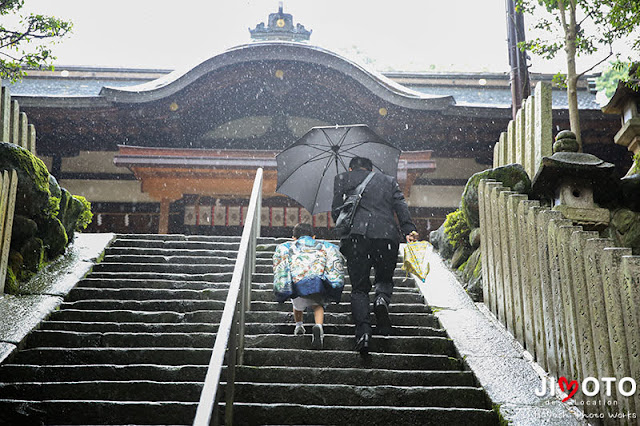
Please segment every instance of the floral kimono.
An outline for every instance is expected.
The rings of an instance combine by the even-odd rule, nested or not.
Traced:
[[[277,247],[273,256],[274,282],[273,288],[277,302],[283,302],[290,298],[295,298],[300,296],[321,295],[328,301],[339,302],[344,285],[344,259],[337,246],[328,242],[316,240],[308,236],[304,236],[299,239],[281,244]]]

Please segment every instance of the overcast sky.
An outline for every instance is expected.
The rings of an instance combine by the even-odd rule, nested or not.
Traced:
[[[350,57],[358,52],[374,61],[373,68],[382,71],[391,69],[411,71],[427,71],[431,70],[508,72],[505,7],[505,0],[458,0],[454,2],[438,0],[285,0],[284,12],[293,14],[294,24],[299,23],[312,30],[311,43]],[[250,42],[248,28],[267,21],[268,14],[277,11],[279,0],[183,0],[177,1],[155,0],[117,0],[103,1],[81,0],[27,0],[24,9],[71,20],[74,24],[74,33],[54,48],[58,65],[74,65],[177,69],[200,62],[230,47]],[[552,64],[534,59],[531,71],[556,72],[564,69],[562,60]]]

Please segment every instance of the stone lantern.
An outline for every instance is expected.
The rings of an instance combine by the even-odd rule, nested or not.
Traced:
[[[532,182],[532,193],[551,201],[553,210],[560,211],[568,219],[590,228],[599,228],[604,227],[610,222],[610,213],[608,209],[600,208],[594,201],[594,188],[603,188],[601,184],[609,178],[615,166],[591,154],[577,152],[578,146],[574,133],[567,131],[561,131],[557,136],[553,148],[555,153],[551,156],[542,158],[541,165]]]
[[[621,81],[619,83],[615,93],[607,105],[602,108],[603,112],[609,114],[617,114],[621,116],[621,128],[614,137],[614,142],[619,145],[625,146],[633,155],[640,155],[640,92],[634,90]],[[628,172],[628,176],[633,173],[634,167]]]

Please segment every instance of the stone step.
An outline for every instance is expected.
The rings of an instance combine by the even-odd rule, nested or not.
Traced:
[[[240,403],[234,404],[234,424],[241,425],[252,425],[273,424],[274,418],[280,424],[304,424],[312,419],[321,419],[322,424],[358,425],[362,424],[381,425],[411,425],[434,426],[452,425],[459,426],[494,426],[498,425],[497,415],[491,410],[472,408],[409,407],[369,406],[325,406],[320,403],[315,405],[305,405],[285,403],[264,404],[259,402],[253,403]]]
[[[278,312],[288,312],[292,310],[292,305],[289,303],[280,303],[272,301],[255,301],[251,303],[251,311],[261,312],[273,311]],[[423,304],[411,303],[394,303],[389,306],[389,312],[398,314],[403,313],[430,313],[431,311],[429,307]],[[338,304],[332,303],[325,307],[325,311],[330,312],[351,312],[351,304],[343,302]]]
[[[411,291],[404,292],[393,292],[392,305],[399,304],[420,304],[424,305],[424,297],[417,292]],[[257,302],[266,302],[275,300],[272,289],[256,289],[258,288],[252,290],[251,295],[252,301]],[[350,288],[347,288],[342,294],[341,303],[350,303],[351,297]],[[373,299],[373,295],[372,293],[371,299]]]
[[[61,365],[94,364],[105,364],[109,363],[119,365],[142,364],[169,365],[208,365],[212,348],[87,348],[53,348],[38,348],[21,350],[12,362],[26,364]]]
[[[153,381],[145,381],[136,379],[125,381],[102,381],[54,382],[35,382],[0,384],[0,400],[8,398],[43,400],[80,400],[90,395],[92,400],[113,401],[169,401],[198,402],[202,388],[202,382],[170,382],[166,383]]]
[[[228,272],[233,272],[234,264],[167,264],[145,263],[113,263],[104,261],[92,267],[94,272],[120,272],[128,274],[131,273],[156,273],[173,274],[177,272],[178,275],[189,274],[200,274]],[[259,272],[270,272],[266,270]]]
[[[244,366],[272,366],[342,368],[384,369],[405,370],[462,370],[461,360],[443,355],[421,354],[394,354],[373,352],[365,358],[355,351],[350,351],[283,349],[255,348],[246,348],[244,354]]]
[[[369,386],[388,385],[411,386],[466,386],[473,387],[477,386],[473,373],[469,371],[440,371],[418,370],[367,369],[357,368],[334,368],[290,366],[238,366],[236,372],[236,381],[245,382],[256,382],[277,383],[284,378],[291,383],[304,383],[308,384],[317,383],[353,385],[361,385],[365,384]]]
[[[215,340],[216,333],[137,333],[115,332],[87,332],[52,330],[35,330],[28,336],[26,346],[28,348],[48,347],[61,348],[98,348],[102,347],[125,348],[212,348]]]
[[[163,279],[155,280],[141,279],[121,277],[119,278],[96,278],[93,273],[80,281],[74,290],[85,288],[106,289],[156,289],[160,290],[181,289],[187,290],[222,289],[228,289],[232,274],[230,273],[216,274],[216,282],[200,280],[196,281],[174,280],[167,280]]]
[[[110,272],[98,271],[94,268],[93,272],[89,276],[89,278],[105,280],[120,280],[124,279],[142,281],[148,281],[152,282],[165,281],[184,282],[191,283],[195,282],[212,283],[225,283],[228,285],[232,278],[232,272],[215,272],[198,274],[177,272],[171,273],[147,272],[137,272],[133,271],[129,272]],[[272,282],[272,279],[266,282]]]
[[[176,424],[192,424],[197,406],[197,402],[155,401],[141,401],[137,402],[125,401],[73,400],[57,400],[35,401],[26,398],[25,400],[0,400],[0,423],[12,425],[58,424],[93,425],[98,421],[102,424],[124,425],[129,424],[155,424],[159,425]]]
[[[238,251],[239,247],[239,241],[219,241],[213,240],[209,241],[163,240],[141,239],[116,239],[109,247],[128,247],[149,248],[197,250],[215,250]]]
[[[53,313],[49,319],[57,321],[108,322],[119,322],[164,323],[217,323],[220,321],[221,311],[199,311],[183,313],[170,311],[159,312],[120,310],[122,311],[104,310],[86,310],[64,309]]]
[[[65,302],[61,304],[61,309],[72,309],[79,310],[83,309],[92,310],[121,310],[144,311],[162,311],[189,312],[207,310],[224,310],[224,300],[184,300],[180,299],[176,300],[95,300],[90,299],[71,302]]]
[[[117,234],[115,241],[130,240],[149,240],[172,241],[190,241],[213,242],[239,242],[241,238],[240,236],[229,236],[217,235],[215,236],[199,235],[169,234],[149,234],[137,233],[135,234]],[[269,243],[277,239],[271,237],[264,238],[264,243]]]
[[[147,311],[117,310],[93,310],[63,309],[52,314],[49,320],[60,321],[104,322],[131,322],[154,323],[219,323],[222,312],[209,310],[188,312],[162,311],[155,312]],[[441,328],[438,319],[431,313],[415,313],[410,315],[396,314],[391,311],[390,316],[391,321],[394,326],[407,326]],[[292,321],[292,312],[259,312],[251,311],[246,313],[246,322],[284,323]],[[335,313],[328,309],[325,313],[325,324],[352,324],[351,313]],[[375,316],[372,315],[372,323],[375,324]]]
[[[170,250],[166,255],[135,255],[131,254],[111,255],[105,258],[103,262],[108,263],[143,263],[187,265],[196,264],[220,264],[222,265],[235,264],[237,255],[227,257],[219,255],[196,255],[196,253],[192,253],[184,255],[170,254],[174,252]],[[260,264],[267,264],[266,260]]]
[[[34,382],[64,382],[94,380],[126,381],[131,379],[164,382],[203,382],[207,371],[207,365],[196,366],[192,365],[158,365],[142,364],[120,365],[108,364],[96,365],[41,365],[19,364],[10,364],[2,366],[2,377],[4,383],[29,381]]]
[[[97,332],[104,333],[111,332],[134,333],[216,333],[218,329],[219,324],[203,323],[153,323],[131,322],[91,322],[69,321],[44,321],[39,328],[42,330],[55,330],[83,332]],[[291,326],[291,333],[293,333],[293,326]],[[435,329],[434,333],[440,331]]]
[[[100,288],[83,286],[72,289],[65,298],[65,302],[71,302],[95,299],[108,300],[166,300],[170,299],[197,300],[225,300],[228,293],[228,288],[213,289],[213,288],[196,289],[132,288],[123,287],[117,288]]]
[[[334,384],[306,384],[285,382],[279,383],[258,383],[236,382],[234,389],[234,402],[259,402],[263,404],[284,403],[307,405],[358,406],[440,407],[477,408],[485,408],[487,404],[486,398],[482,388],[447,386],[430,387],[424,386],[395,386],[389,385],[361,386]]]
[[[121,332],[144,333],[157,333],[161,332],[174,333],[195,333],[199,332],[216,333],[218,329],[218,324],[206,323],[149,323],[133,322],[129,323],[115,322],[46,321],[41,323],[40,330],[61,330],[81,332]],[[293,335],[294,325],[292,317],[290,322],[282,323],[246,323],[245,330],[246,335],[259,334],[276,334]],[[440,328],[404,326],[393,326],[393,336],[428,336],[447,337],[446,332]],[[334,325],[325,323],[324,330],[326,334],[354,336],[355,326],[351,324]],[[310,335],[313,322],[312,314],[308,312],[309,321],[306,325],[306,331]]]
[[[452,357],[456,356],[456,351],[452,341],[446,337],[423,336],[375,336],[371,341],[370,351],[388,354],[423,354],[446,355]],[[269,334],[245,336],[245,346],[253,348],[288,349],[312,349],[311,342],[312,338],[310,333],[302,336]],[[351,351],[355,343],[355,336],[350,336],[326,334],[324,338],[324,349],[335,351]]]
[[[182,256],[221,256],[235,259],[237,256],[237,250],[225,250],[219,249],[215,250],[199,249],[177,249],[134,247],[115,247],[111,246],[106,248],[105,255],[109,257],[113,256],[122,255],[153,256],[164,256],[168,255],[175,256],[175,255]],[[272,262],[273,252],[267,252],[261,251],[256,253],[256,258],[261,260],[266,259]]]

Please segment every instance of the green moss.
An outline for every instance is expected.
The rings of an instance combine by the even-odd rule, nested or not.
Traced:
[[[60,198],[52,196],[49,199],[49,206],[48,210],[51,216],[53,217],[57,217],[59,213],[60,209]]]
[[[459,209],[449,214],[448,214],[444,223],[444,232],[454,248],[456,248],[465,243],[468,239],[470,233],[470,229],[464,214],[462,210]]]
[[[8,145],[14,145],[10,147],[10,151],[16,160],[20,167],[20,168],[24,170],[30,175],[38,189],[42,191],[50,194],[49,183],[49,172],[44,162],[27,150],[17,145],[10,144]]]
[[[80,214],[77,220],[75,230],[80,231],[84,230],[92,222],[93,214],[91,210],[91,204],[86,198],[82,196],[74,195],[73,197],[81,202],[84,208]]]
[[[19,291],[19,286],[17,278],[11,266],[9,266],[7,270],[7,274],[6,276],[4,288],[4,292],[8,294],[15,294]]]
[[[492,405],[492,411],[494,411],[498,417],[498,421],[500,426],[507,426],[511,423],[503,417],[500,411],[501,404],[497,404],[495,403],[493,404]]]
[[[473,277],[476,278],[480,277],[482,274],[482,262],[479,260],[474,269],[473,273]]]
[[[631,173],[634,174],[640,173],[640,152],[633,156],[633,162],[631,170]]]
[[[463,272],[465,268],[466,268],[469,261],[469,259],[467,259],[463,264],[458,267],[458,271]]]

